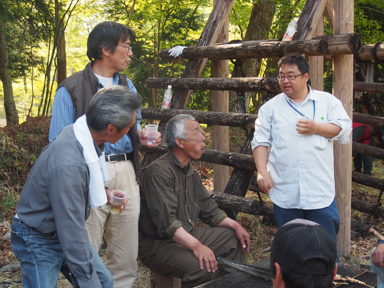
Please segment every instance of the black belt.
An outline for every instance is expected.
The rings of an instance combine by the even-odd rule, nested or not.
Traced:
[[[108,162],[124,161],[128,161],[128,160],[132,161],[134,157],[133,152],[130,153],[114,154],[109,155],[105,155],[105,161]]]

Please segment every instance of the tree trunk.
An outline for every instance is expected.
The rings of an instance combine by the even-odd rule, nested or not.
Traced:
[[[60,84],[63,80],[67,78],[67,74],[66,71],[67,69],[66,54],[64,22],[64,15],[62,18],[60,14],[62,3],[57,0],[55,2],[56,18],[58,25],[56,29],[56,35],[55,35],[57,50],[57,83]]]
[[[7,124],[8,126],[13,125],[19,124],[19,119],[15,103],[13,96],[12,82],[9,67],[8,54],[6,45],[5,32],[5,28],[4,23],[2,19],[0,19],[0,76],[3,84],[4,96],[4,104]]]
[[[276,4],[275,1],[262,0],[260,1],[256,1],[253,7],[245,38],[244,40],[261,40],[268,39],[269,32],[272,22]],[[245,77],[258,77],[260,69],[261,61],[263,59],[248,59],[243,62],[242,68]],[[229,112],[239,112],[239,107],[240,99],[237,93],[231,92],[229,98]],[[247,114],[250,101],[250,99],[254,93],[246,92],[245,95],[245,111]],[[243,75],[239,75],[236,77],[240,77]]]

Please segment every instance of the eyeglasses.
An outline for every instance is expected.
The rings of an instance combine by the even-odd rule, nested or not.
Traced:
[[[131,46],[127,46],[119,44],[117,45],[123,47],[128,50],[127,51],[127,52],[132,51],[132,47]]]
[[[279,76],[277,76],[277,78],[279,81],[283,81],[285,77],[286,78],[289,80],[293,80],[297,78],[296,77],[303,75],[302,72],[301,74],[295,75]]]

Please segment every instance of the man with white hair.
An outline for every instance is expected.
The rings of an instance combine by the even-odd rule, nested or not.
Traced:
[[[240,262],[246,262],[245,253],[250,251],[250,236],[240,224],[226,216],[224,211],[220,210],[203,185],[199,174],[193,167],[190,161],[199,159],[204,152],[205,144],[205,138],[201,131],[199,123],[190,115],[180,114],[169,120],[166,126],[166,138],[169,152],[144,169],[140,178],[141,208],[139,226],[140,230],[139,253],[142,263],[154,271],[167,275],[171,275],[182,279],[182,287],[193,287],[212,280],[218,265],[216,257],[223,257]],[[233,269],[224,266],[219,269],[221,276],[230,273]],[[197,227],[198,219],[211,227]]]

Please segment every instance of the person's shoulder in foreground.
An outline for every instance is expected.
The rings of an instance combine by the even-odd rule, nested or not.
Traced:
[[[280,228],[273,240],[271,248],[271,269],[273,285],[274,288],[309,288],[313,287],[322,288],[330,288],[336,275],[337,269],[336,261],[337,257],[337,251],[335,242],[323,226],[311,221],[302,219],[296,219],[287,223]]]

